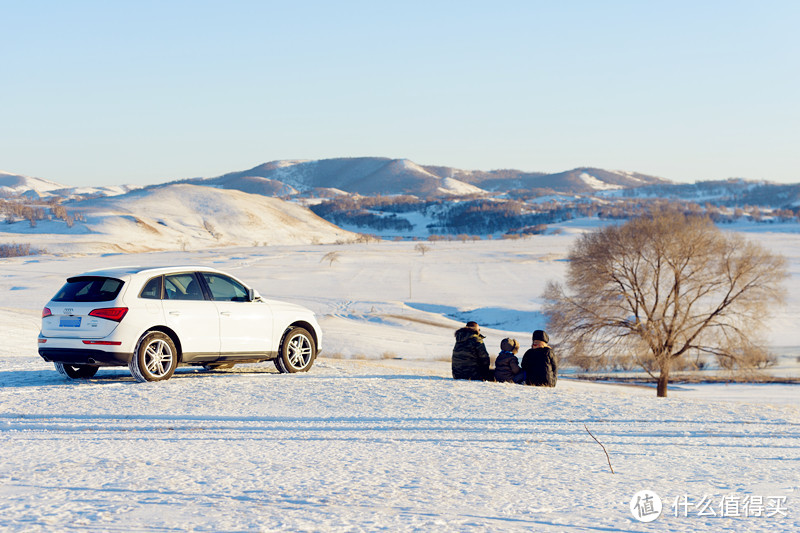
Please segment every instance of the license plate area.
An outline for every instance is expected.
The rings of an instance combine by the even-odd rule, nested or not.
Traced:
[[[61,327],[76,328],[80,327],[81,323],[81,317],[67,316],[60,317],[59,326]]]

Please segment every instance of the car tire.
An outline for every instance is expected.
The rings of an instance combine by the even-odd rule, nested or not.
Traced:
[[[286,373],[288,372],[284,367],[282,363],[282,359],[279,355],[277,358],[273,360],[273,362],[275,366],[279,373]]]
[[[129,369],[133,377],[140,382],[167,381],[174,373],[178,361],[177,350],[173,341],[168,335],[158,331],[149,331],[140,339],[129,364]]]
[[[99,367],[88,365],[73,365],[57,362],[55,362],[54,365],[57,371],[62,375],[70,379],[88,379],[93,377],[97,372]]]
[[[316,356],[316,348],[314,339],[310,333],[303,328],[297,327],[289,329],[285,332],[280,346],[278,359],[276,361],[276,365],[280,372],[282,366],[284,372],[290,373],[305,372],[309,370],[313,364]]]

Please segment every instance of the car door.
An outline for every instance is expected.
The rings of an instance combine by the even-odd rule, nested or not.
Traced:
[[[218,313],[214,303],[205,297],[201,282],[194,272],[168,274],[164,276],[164,299],[162,300],[166,325],[176,332],[180,341],[184,361],[201,360],[212,360],[217,358],[220,350],[220,334]]]
[[[219,315],[220,343],[220,350],[223,355],[244,357],[255,355],[263,355],[269,352],[273,333],[272,328],[272,314],[268,305],[261,300],[249,301],[247,287],[238,281],[223,274],[211,272],[200,272],[210,293]]]

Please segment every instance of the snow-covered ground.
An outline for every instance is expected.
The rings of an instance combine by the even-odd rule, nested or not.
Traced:
[[[670,398],[658,400],[652,387],[583,382],[562,376],[556,389],[452,381],[448,361],[454,329],[470,318],[482,323],[490,353],[497,353],[501,338],[515,335],[526,347],[531,330],[543,326],[539,297],[547,280],[564,276],[567,247],[581,227],[571,225],[561,234],[514,241],[434,242],[423,256],[411,242],[314,246],[304,245],[122,255],[38,256],[0,260],[0,509],[1,531],[800,531],[800,388],[796,385],[679,385],[670,388]],[[69,275],[93,268],[127,264],[206,264],[236,274],[267,296],[303,304],[317,311],[326,336],[323,355],[307,375],[280,375],[270,364],[243,365],[215,373],[182,368],[168,382],[139,384],[123,369],[102,369],[93,380],[67,382],[35,353],[40,309]],[[762,232],[757,240],[789,257],[792,277],[787,286],[788,306],[777,313],[768,339],[777,352],[799,345],[796,329],[800,308],[800,235]],[[663,502],[662,516],[652,524],[638,522],[630,511],[631,498],[641,490],[655,491]]]

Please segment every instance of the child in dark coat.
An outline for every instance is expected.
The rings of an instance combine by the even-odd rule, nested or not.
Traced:
[[[532,336],[532,348],[526,351],[523,357],[521,366],[526,375],[525,382],[529,385],[555,387],[557,380],[557,360],[555,355],[549,345],[549,336],[544,330],[535,330]]]
[[[506,338],[501,341],[501,353],[496,357],[494,375],[496,382],[507,382],[522,383],[526,376],[520,367],[517,355],[519,348],[519,343],[516,339],[510,338]]]

